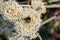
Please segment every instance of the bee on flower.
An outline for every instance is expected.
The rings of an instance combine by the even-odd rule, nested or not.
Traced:
[[[39,29],[39,28],[41,25],[42,19],[41,21],[39,13],[34,10],[30,8],[24,8],[24,10],[22,14],[20,14],[20,16],[18,20],[15,25],[17,26],[15,27],[17,31],[19,34],[20,35],[24,37],[30,37],[32,40],[32,38],[36,38],[37,36],[37,34],[36,34]]]
[[[1,7],[1,10],[0,11],[1,11],[1,13],[3,15],[3,17],[5,20],[9,20],[9,21],[14,22],[14,25],[15,27],[13,29],[15,29],[19,37],[11,37],[11,39],[9,38],[10,40],[28,40],[33,38],[33,39],[37,37],[37,31],[39,31],[39,29],[41,25],[42,20],[41,20],[40,16],[41,17],[41,13],[45,13],[46,10],[45,10],[45,7],[43,3],[41,0],[38,0],[38,1],[37,0],[33,0],[31,2],[32,3],[32,8],[23,8],[23,7],[21,7],[16,1],[9,0],[10,1],[4,2],[2,3],[2,6],[0,6]],[[38,11],[35,10],[35,9],[38,9]],[[12,36],[15,35],[12,33]],[[37,2],[36,2],[37,1]]]

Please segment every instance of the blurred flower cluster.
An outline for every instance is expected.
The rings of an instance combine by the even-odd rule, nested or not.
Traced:
[[[8,38],[9,38],[9,40],[30,40],[36,38],[38,34],[37,34],[37,31],[39,31],[39,28],[40,28],[42,22],[42,20],[41,20],[41,14],[46,12],[46,9],[43,3],[41,0],[39,1],[39,0],[35,0],[33,1],[33,0],[31,2],[32,3],[32,8],[27,8],[27,7],[21,7],[21,5],[19,5],[15,0],[8,0],[7,2],[3,2],[1,1],[1,3],[2,5],[0,6],[1,7],[0,12],[4,19],[4,20],[8,20],[9,22],[13,22],[14,25],[14,27],[12,27],[13,29],[10,30],[13,30],[14,33],[11,32],[12,35],[9,36]],[[38,4],[37,6],[36,4]],[[37,11],[36,9],[38,9]],[[7,28],[6,30],[8,30]],[[36,2],[37,1],[37,3]],[[40,3],[41,2],[41,3]],[[42,5],[41,5],[42,4]],[[35,7],[34,6],[35,6]],[[3,29],[2,29],[3,30]],[[14,29],[14,30],[13,29]]]

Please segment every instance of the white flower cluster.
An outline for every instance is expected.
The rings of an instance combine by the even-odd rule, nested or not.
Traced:
[[[46,11],[46,6],[45,8],[44,3],[40,0],[31,0],[31,4],[32,8],[37,10],[41,13],[45,13]]]
[[[16,22],[16,27],[17,25],[16,29],[21,36],[26,37],[30,37],[32,40],[32,38],[36,38],[37,36],[37,32],[39,29],[39,28],[41,25],[42,19],[41,21],[39,13],[34,10],[30,8],[25,8],[22,14],[20,14],[19,20],[20,21]]]
[[[5,20],[9,20],[10,22],[14,22],[15,23],[15,27],[14,28],[20,37],[11,37],[11,38],[9,38],[9,40],[28,40],[33,38],[33,39],[37,37],[37,31],[39,31],[39,29],[41,25],[42,20],[41,19],[40,17],[41,17],[41,14],[39,14],[45,12],[45,6],[43,5],[43,2],[37,1],[38,0],[32,1],[32,6],[33,8],[24,8],[20,6],[16,1],[8,1],[8,2],[4,2],[2,7],[1,7],[1,13],[2,13],[3,17]],[[40,13],[34,9],[38,9],[39,7]],[[41,10],[40,7],[41,7]],[[36,3],[38,3],[36,4]],[[36,1],[37,1],[37,2]],[[41,6],[42,5],[42,6]]]
[[[19,15],[19,12],[20,14],[22,10],[23,10],[21,6],[15,1],[10,1],[12,2],[9,1],[7,2],[6,2],[3,4],[1,10],[2,8],[2,13],[4,17],[4,19],[6,19],[11,21],[15,20],[14,21],[18,19]]]

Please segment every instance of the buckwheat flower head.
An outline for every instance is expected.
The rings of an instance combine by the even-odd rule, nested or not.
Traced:
[[[46,12],[46,8],[44,4],[41,0],[31,0],[31,4],[33,9],[37,9],[40,13],[45,13]]]
[[[5,19],[12,21],[17,20],[19,15],[19,13],[21,13],[23,9],[22,8],[16,1],[6,1],[8,2],[3,2],[3,6],[1,8],[2,11],[1,11],[4,18]]]
[[[41,27],[41,22],[42,20],[40,18],[40,14],[34,10],[30,8],[24,8],[24,10],[22,14],[21,12],[19,19],[16,23],[15,25],[17,26],[15,27],[17,32],[18,32],[18,34],[24,37],[28,37],[32,39],[32,38],[36,38],[37,36],[37,30],[38,32],[40,25]]]

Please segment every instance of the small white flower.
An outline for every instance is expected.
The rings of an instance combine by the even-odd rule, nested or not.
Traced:
[[[46,12],[46,8],[44,4],[41,0],[31,0],[31,4],[33,9],[35,9],[39,10],[40,13],[45,13]]]

